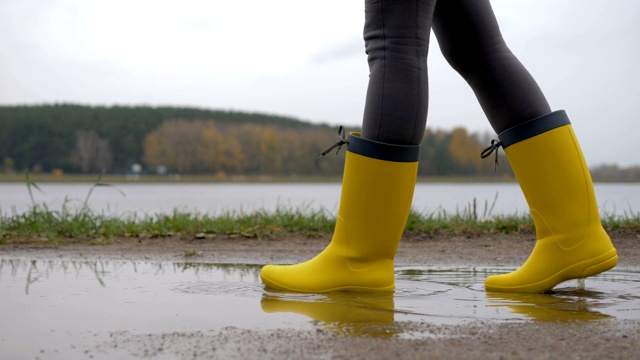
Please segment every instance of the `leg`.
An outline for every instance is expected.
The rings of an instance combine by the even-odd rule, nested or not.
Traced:
[[[394,287],[394,257],[410,211],[417,174],[419,147],[426,121],[427,80],[426,75],[426,59],[431,15],[436,0],[367,0],[366,5],[364,34],[371,72],[363,125],[363,135],[351,134],[348,141],[341,199],[334,234],[330,244],[316,257],[300,264],[286,266],[266,265],[260,273],[264,284],[273,289],[298,292],[367,291],[391,291]]]
[[[591,276],[612,268],[617,262],[617,253],[601,224],[590,174],[569,120],[564,111],[551,112],[547,101],[532,77],[508,49],[501,35],[488,0],[449,0],[438,2],[434,16],[434,29],[447,60],[470,84],[499,138],[527,201],[535,224],[537,242],[528,260],[517,270],[512,273],[488,277],[485,282],[487,291],[522,292],[544,292],[566,280]]]
[[[366,0],[365,5],[365,19],[364,36],[370,71],[370,75],[363,120],[362,133],[363,138],[387,143],[403,145],[418,145],[422,140],[427,117],[428,97],[427,59],[431,22],[436,0]]]
[[[438,2],[434,13],[433,28],[443,54],[449,63],[471,86],[494,130],[498,133],[528,120],[550,113],[551,111],[547,101],[534,79],[508,48],[503,38],[491,6],[488,0],[448,0]]]

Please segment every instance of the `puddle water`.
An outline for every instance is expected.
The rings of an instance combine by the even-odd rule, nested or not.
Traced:
[[[396,268],[396,289],[394,293],[372,294],[341,293],[323,294],[294,294],[265,291],[259,281],[259,265],[230,265],[216,264],[5,259],[0,259],[0,319],[0,349],[7,358],[37,357],[40,352],[67,357],[76,350],[80,357],[82,347],[88,343],[108,340],[110,334],[124,331],[134,334],[157,334],[179,332],[217,332],[229,327],[254,330],[287,329],[320,329],[347,335],[396,336],[413,336],[408,327],[397,325],[415,322],[426,322],[432,324],[462,324],[475,321],[501,322],[528,321],[599,321],[609,319],[640,319],[640,268],[617,269],[586,280],[585,288],[574,282],[563,283],[551,294],[501,294],[484,292],[483,282],[487,275],[513,270],[509,268],[484,267],[466,268],[403,267]]]

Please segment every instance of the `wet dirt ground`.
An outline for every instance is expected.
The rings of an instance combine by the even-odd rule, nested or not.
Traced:
[[[293,263],[313,257],[329,242],[330,238],[305,238],[293,235],[275,239],[244,239],[221,236],[199,240],[165,239],[118,239],[107,245],[89,245],[79,242],[55,247],[33,241],[14,241],[0,246],[0,292],[6,291],[0,311],[0,358],[51,359],[95,358],[186,359],[198,358],[231,359],[263,358],[342,359],[518,359],[640,359],[640,230],[621,230],[610,233],[621,258],[615,270],[587,280],[583,288],[577,283],[561,284],[554,294],[495,296],[483,292],[482,281],[489,274],[513,269],[525,260],[534,244],[534,235],[447,235],[405,234],[396,258],[396,293],[390,295],[293,295],[264,291],[257,276],[260,266],[267,263]]]

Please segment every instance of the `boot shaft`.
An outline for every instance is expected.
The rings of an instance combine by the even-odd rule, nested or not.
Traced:
[[[344,245],[344,250],[355,256],[393,259],[406,224],[411,207],[417,174],[419,146],[400,146],[380,143],[360,138],[358,133],[352,133],[349,138],[338,218],[333,242],[337,245]]]
[[[538,238],[571,233],[575,233],[576,229],[587,229],[601,224],[591,177],[581,149],[565,111],[559,111],[535,119],[501,133],[499,136],[512,168],[529,206],[536,228]]]

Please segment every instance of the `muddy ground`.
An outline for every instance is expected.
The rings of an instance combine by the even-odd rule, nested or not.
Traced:
[[[583,322],[534,320],[510,323],[473,321],[460,325],[436,325],[423,322],[398,322],[393,325],[422,335],[410,338],[339,335],[322,329],[261,331],[231,327],[215,333],[194,332],[136,335],[126,332],[112,334],[109,342],[87,352],[87,356],[102,358],[145,358],[286,359],[496,359],[640,359],[640,319],[630,320],[610,319],[606,321]],[[291,263],[307,259],[315,255],[329,242],[330,238],[306,238],[290,235],[275,239],[249,239],[221,236],[195,240],[175,238],[148,239],[138,238],[116,239],[105,245],[90,245],[82,242],[53,246],[35,241],[10,241],[0,247],[3,256],[39,259],[165,261],[248,264]],[[491,234],[463,235],[445,235],[406,234],[396,256],[396,265],[461,266],[504,265],[519,265],[525,260],[534,244],[534,234],[501,235]],[[620,256],[619,267],[637,269],[640,265],[640,229],[611,231],[611,236]]]

